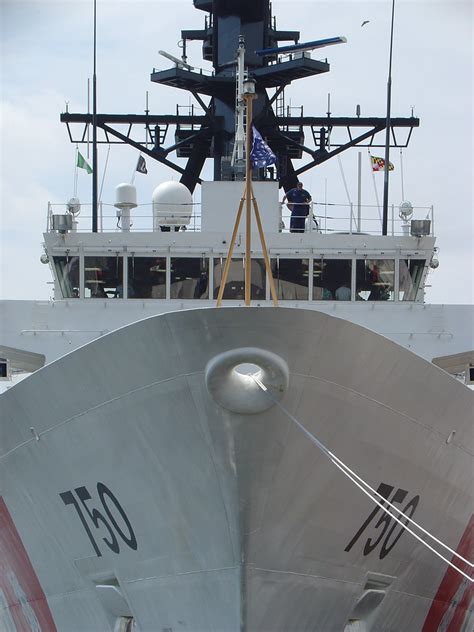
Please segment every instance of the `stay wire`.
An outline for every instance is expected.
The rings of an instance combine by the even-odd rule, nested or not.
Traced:
[[[252,376],[256,384],[265,392],[290,420],[292,420],[302,431],[333,463],[348,478],[366,495],[378,506],[406,530],[421,543],[446,563],[457,571],[472,583],[474,579],[445,557],[424,540],[401,520],[388,510],[384,503],[394,510],[399,515],[404,515],[404,520],[411,523],[453,555],[472,568],[474,564],[460,555],[433,535],[412,519],[405,515],[397,508],[375,490],[336,456],[321,442],[271,395],[266,386],[256,376]],[[383,500],[383,503],[372,496],[367,489],[379,498]]]
[[[103,201],[102,200],[102,195],[104,183],[107,171],[108,164],[110,151],[111,147],[110,142],[108,145],[108,149],[105,164],[101,182],[100,190],[99,195],[99,202]]]

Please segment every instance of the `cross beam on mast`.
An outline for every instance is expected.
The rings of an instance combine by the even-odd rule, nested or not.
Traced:
[[[282,140],[286,146],[291,145],[312,156],[313,160],[299,169],[299,174],[330,159],[352,147],[385,147],[384,143],[376,141],[376,135],[386,129],[386,119],[378,117],[353,117],[273,116],[271,121],[261,117],[258,119],[259,127],[264,130],[270,146],[279,151]],[[220,122],[217,118],[210,120],[208,116],[188,115],[118,114],[98,114],[96,118],[97,128],[104,131],[103,138],[97,138],[97,144],[129,144],[146,153],[149,157],[169,166],[178,172],[183,174],[183,168],[163,159],[170,153],[179,149],[186,141],[190,142],[205,136],[204,159],[210,157],[210,141]],[[345,130],[347,141],[337,140],[333,134],[331,140],[332,151],[320,152],[321,147],[317,147],[313,150],[289,137],[280,129],[290,127],[311,128],[314,137],[324,128],[326,137],[336,129]],[[87,143],[87,130],[92,121],[92,114],[64,112],[59,119],[66,124],[70,140],[74,143]],[[417,117],[397,118],[390,119],[390,147],[408,147],[413,128],[419,127],[420,121]],[[189,128],[188,133],[184,139],[167,147],[163,146],[167,129],[171,125]],[[147,137],[155,142],[155,147],[151,149],[147,148],[142,139],[143,125],[147,130]],[[396,129],[408,129],[407,133],[403,140],[399,139],[395,133]],[[156,138],[156,127],[165,126],[163,138]],[[127,132],[119,131],[115,126],[128,124]],[[361,128],[367,129],[362,133],[355,133]],[[78,125],[78,131],[73,133]]]

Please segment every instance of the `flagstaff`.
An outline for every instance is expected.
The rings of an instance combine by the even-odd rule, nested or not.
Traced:
[[[93,173],[92,174],[93,179],[92,186],[92,232],[98,232],[98,162],[97,139],[97,96],[96,73],[96,35],[97,27],[96,4],[96,0],[94,0],[93,31],[93,71],[92,94],[93,109],[92,120],[93,131],[92,156]]]
[[[389,176],[389,162],[390,140],[391,114],[391,77],[392,61],[393,43],[394,21],[394,16],[395,0],[392,1],[391,28],[388,77],[387,86],[387,102],[386,125],[385,148],[384,182],[383,205],[382,235],[387,235],[388,219]]]

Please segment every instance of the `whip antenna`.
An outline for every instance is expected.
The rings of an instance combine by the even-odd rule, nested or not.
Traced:
[[[93,70],[92,93],[92,104],[93,108],[92,121],[93,131],[92,146],[92,161],[93,167],[92,180],[92,232],[98,232],[98,174],[97,139],[97,100],[96,77],[96,33],[97,29],[96,8],[96,0],[94,0],[93,34]]]
[[[385,152],[384,179],[383,209],[382,230],[382,235],[387,235],[388,221],[388,203],[389,181],[389,157],[390,135],[391,113],[391,76],[392,60],[393,42],[394,20],[394,16],[395,0],[392,0],[391,29],[389,60],[389,66],[387,86],[387,102],[386,125]]]

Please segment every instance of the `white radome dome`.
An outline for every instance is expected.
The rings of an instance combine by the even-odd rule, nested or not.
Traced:
[[[135,186],[131,184],[127,183],[122,183],[116,186],[115,192],[115,196],[116,200],[114,206],[120,209],[129,209],[137,207],[137,191]]]
[[[153,218],[154,230],[159,230],[159,226],[177,226],[189,224],[192,212],[192,195],[188,188],[181,183],[174,181],[164,182],[157,186],[153,192],[152,198],[153,210]]]

